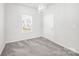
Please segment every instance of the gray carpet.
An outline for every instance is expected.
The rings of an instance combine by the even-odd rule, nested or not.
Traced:
[[[52,42],[45,38],[41,37],[37,38],[35,38],[21,41],[15,42],[14,42],[7,44],[6,45],[2,53],[2,56],[79,56],[79,54],[76,53],[61,46],[53,42]]]

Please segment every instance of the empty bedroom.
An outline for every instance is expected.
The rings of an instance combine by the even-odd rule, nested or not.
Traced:
[[[0,3],[0,56],[79,56],[79,45],[78,47],[79,43],[79,3]]]

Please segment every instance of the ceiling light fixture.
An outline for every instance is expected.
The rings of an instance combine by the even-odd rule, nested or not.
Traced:
[[[41,13],[43,12],[46,7],[47,6],[45,6],[41,4],[38,6],[38,12]]]

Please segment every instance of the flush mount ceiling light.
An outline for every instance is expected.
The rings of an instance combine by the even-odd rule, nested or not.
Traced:
[[[46,9],[46,6],[42,4],[41,4],[39,5],[38,6],[38,12],[41,13]]]

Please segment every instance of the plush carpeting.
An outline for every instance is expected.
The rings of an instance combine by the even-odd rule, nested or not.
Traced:
[[[79,56],[79,54],[75,53],[74,52],[67,49],[63,47],[56,44],[57,43],[52,42],[45,38],[41,37],[37,38],[35,38],[21,41],[15,42],[14,42],[7,44],[6,45],[2,53],[2,56]]]

